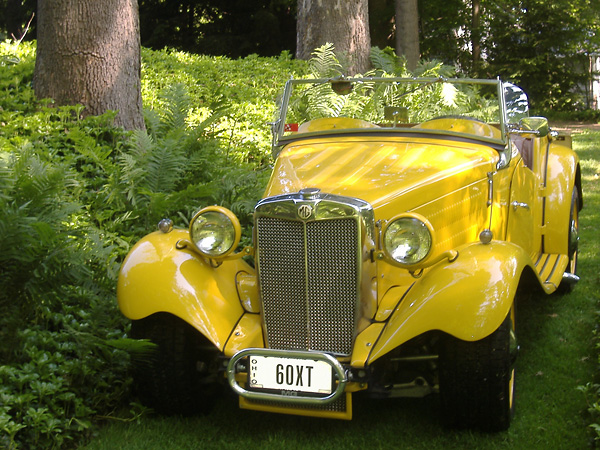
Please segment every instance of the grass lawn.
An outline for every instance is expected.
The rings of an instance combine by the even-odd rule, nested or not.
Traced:
[[[239,410],[234,396],[226,396],[210,416],[186,418],[146,415],[135,422],[107,421],[84,449],[91,450],[214,449],[308,449],[345,448],[450,449],[587,449],[593,442],[593,434],[588,427],[590,419],[584,394],[577,390],[577,386],[597,380],[598,360],[594,338],[600,294],[600,131],[576,130],[574,134],[574,146],[581,158],[584,196],[584,208],[580,217],[580,238],[579,274],[582,279],[572,294],[561,296],[532,295],[517,305],[517,333],[521,349],[517,362],[516,415],[509,431],[495,434],[452,430],[443,426],[437,396],[420,399],[374,400],[357,397],[354,402],[354,420],[347,422],[285,416]]]

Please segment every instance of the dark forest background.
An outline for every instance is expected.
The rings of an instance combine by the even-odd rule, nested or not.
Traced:
[[[437,60],[456,67],[458,74],[474,77],[499,77],[518,83],[529,93],[533,108],[546,112],[598,109],[591,85],[599,75],[593,69],[600,47],[600,0],[450,0],[429,0],[419,2],[418,14],[420,55],[422,60]],[[295,55],[297,34],[296,25],[297,0],[139,0],[139,9],[142,46],[156,50],[168,47],[199,54],[240,58],[250,55],[273,56],[286,52]],[[36,40],[36,0],[0,0],[0,39],[6,38]],[[395,48],[395,0],[369,0],[369,22],[371,46]]]

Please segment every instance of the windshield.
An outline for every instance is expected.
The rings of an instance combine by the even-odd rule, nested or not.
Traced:
[[[411,132],[416,133],[456,135],[500,143],[505,141],[505,125],[507,121],[505,95],[522,115],[526,112],[526,97],[519,88],[494,80],[427,78],[335,78],[333,79],[290,80],[286,85],[280,104],[280,115],[273,124],[274,142],[276,146],[284,145],[286,141],[316,134],[335,134],[352,132],[369,133]]]

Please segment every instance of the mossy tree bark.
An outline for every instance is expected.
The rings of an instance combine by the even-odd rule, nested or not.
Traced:
[[[117,110],[116,124],[127,129],[144,128],[142,109],[140,71],[140,38],[138,4],[137,0],[38,0],[38,40],[37,53],[33,83],[37,98],[51,98],[59,105],[81,104],[85,106],[83,115],[98,115],[110,110]]]

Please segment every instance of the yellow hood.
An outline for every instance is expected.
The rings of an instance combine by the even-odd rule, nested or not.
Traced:
[[[322,192],[358,198],[367,201],[376,209],[392,205],[402,196],[402,211],[409,210],[448,193],[486,178],[488,172],[493,171],[498,158],[497,151],[482,144],[458,142],[447,139],[438,139],[411,137],[398,138],[349,138],[306,140],[290,144],[281,151],[265,193],[266,197],[281,194],[293,193],[308,187],[320,188]]]

